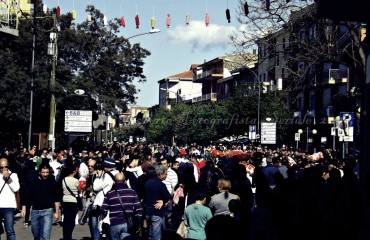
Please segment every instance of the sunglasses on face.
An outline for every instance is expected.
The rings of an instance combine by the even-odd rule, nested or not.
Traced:
[[[8,169],[8,166],[2,166],[1,165],[0,170],[7,169]]]

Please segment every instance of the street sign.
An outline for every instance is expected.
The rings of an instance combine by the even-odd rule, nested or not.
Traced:
[[[67,116],[69,115],[65,116],[65,120],[68,121],[78,121],[89,122],[87,121],[91,122],[92,120],[92,116]]]
[[[345,135],[345,133],[343,129],[338,129],[338,136],[340,137],[344,137]]]
[[[92,127],[90,126],[86,127],[88,126],[65,126],[65,130],[63,131],[68,132],[92,132]]]
[[[249,139],[251,140],[255,140],[256,138],[256,125],[249,125]]]
[[[352,112],[340,112],[340,117],[339,128],[341,128],[342,129],[344,133],[343,137],[343,141],[353,141],[354,130],[355,120],[354,113]]]
[[[331,127],[331,136],[336,136],[336,127]]]
[[[300,133],[295,133],[295,141],[300,141]]]
[[[64,127],[65,125],[64,131],[67,132],[92,132],[92,111],[80,110],[65,110],[65,122]]]
[[[261,125],[261,144],[276,144],[276,123],[266,122],[262,122]]]

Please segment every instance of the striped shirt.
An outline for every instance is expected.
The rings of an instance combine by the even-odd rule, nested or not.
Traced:
[[[118,198],[116,191],[116,189],[121,198],[126,214],[127,215],[134,214],[139,222],[141,222],[142,216],[142,206],[139,199],[137,193],[132,189],[127,187],[127,185],[123,183],[115,183],[115,189],[110,190],[105,196],[103,202],[102,209],[104,216],[109,212],[110,225],[112,226],[125,223],[127,222],[124,214],[122,208],[122,206]]]
[[[178,182],[178,176],[176,172],[173,169],[169,168],[167,170],[167,175],[166,179],[162,181],[166,186],[167,189],[172,196],[174,193],[174,189]]]

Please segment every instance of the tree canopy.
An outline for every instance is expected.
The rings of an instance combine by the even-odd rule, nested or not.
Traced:
[[[50,41],[50,33],[57,30],[57,49],[56,84],[55,89],[52,90],[56,98],[57,111],[56,120],[56,133],[63,133],[64,109],[80,109],[91,110],[95,113],[114,115],[126,111],[128,104],[135,103],[137,92],[134,81],[145,82],[147,78],[143,74],[144,59],[151,53],[137,44],[131,45],[129,41],[120,34],[120,28],[119,19],[114,19],[104,26],[103,14],[93,6],[87,6],[86,11],[91,14],[92,20],[76,24],[72,19],[71,13],[59,16],[54,24],[53,12],[43,13],[41,2],[38,0],[37,11],[37,19],[35,20],[24,12],[19,25],[19,38],[0,33],[0,88],[2,95],[0,106],[1,131],[26,133],[29,121],[30,95],[31,83],[33,79],[33,132],[47,132],[49,123],[49,108],[51,91],[50,84],[52,65],[52,57],[47,54],[47,48]],[[74,90],[83,89],[86,93],[82,96],[75,96]],[[33,30],[35,34],[35,50],[33,55]],[[32,60],[35,64],[32,70]]]
[[[161,108],[151,120],[146,134],[148,142],[161,142],[169,145],[173,139],[179,144],[192,143],[207,144],[225,137],[233,137],[248,136],[249,128],[250,125],[257,125],[258,103],[258,85],[249,84],[243,86],[230,98],[224,101],[211,103],[186,105],[187,104],[175,104],[169,109]],[[292,115],[290,111],[284,103],[286,100],[284,94],[268,91],[266,93],[262,93],[260,97],[260,120],[270,117],[273,121],[278,122],[278,131],[283,134],[286,130],[288,121],[285,118]]]

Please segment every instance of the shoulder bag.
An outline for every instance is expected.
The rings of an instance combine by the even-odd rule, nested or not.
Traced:
[[[82,198],[78,195],[76,196],[68,186],[66,183],[65,178],[63,179],[64,181],[64,183],[67,189],[71,194],[71,195],[77,199],[77,203],[78,207],[79,210],[83,210],[83,205]]]
[[[126,212],[122,202],[121,197],[118,192],[119,191],[115,190],[119,201],[120,201],[121,206],[123,210],[124,215],[127,222],[127,225],[128,233],[133,234],[135,234],[136,233],[138,229],[138,225],[135,216],[132,214],[126,214]]]
[[[185,219],[183,219],[180,224],[176,231],[176,235],[177,234],[183,238],[187,238],[188,233],[188,229],[187,222]],[[188,194],[186,194],[185,199],[185,204],[184,213],[185,215],[185,211],[187,203]]]

